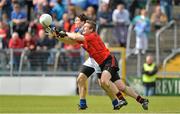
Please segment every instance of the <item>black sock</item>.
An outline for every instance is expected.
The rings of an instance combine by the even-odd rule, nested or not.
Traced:
[[[119,92],[115,95],[117,96],[119,100],[125,100],[125,99],[122,94],[123,93]]]
[[[143,103],[144,99],[145,98],[143,98],[139,95],[136,99],[137,102],[142,103]]]

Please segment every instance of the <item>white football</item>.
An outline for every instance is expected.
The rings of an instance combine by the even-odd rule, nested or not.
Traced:
[[[51,25],[52,21],[52,19],[51,15],[47,14],[42,14],[39,19],[39,21],[43,26],[47,26]]]

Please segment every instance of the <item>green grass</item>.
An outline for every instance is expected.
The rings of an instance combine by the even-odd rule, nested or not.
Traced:
[[[80,114],[87,113],[180,113],[180,97],[166,97],[168,96],[162,97],[149,97],[148,99],[150,100],[149,109],[148,111],[144,111],[141,106],[141,105],[131,98],[127,97],[128,105],[117,111],[112,110],[112,107],[110,99],[106,96],[89,96],[87,97],[88,105],[88,109],[83,111],[81,111],[77,110],[77,105],[79,101],[79,97],[77,96],[0,96],[0,113],[51,113],[82,113]]]

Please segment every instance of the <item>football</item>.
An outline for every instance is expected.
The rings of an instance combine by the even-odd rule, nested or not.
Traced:
[[[39,19],[39,22],[45,27],[49,27],[47,26],[51,25],[52,21],[52,19],[51,15],[47,14],[42,14]]]

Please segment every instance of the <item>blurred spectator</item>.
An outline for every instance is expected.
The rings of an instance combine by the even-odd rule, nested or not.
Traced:
[[[11,37],[13,30],[11,18],[11,15],[9,18],[7,13],[2,13],[2,21],[1,19],[3,27],[3,28],[6,32],[7,36],[6,37],[6,42],[8,48],[8,42]]]
[[[90,6],[86,9],[85,14],[89,19],[96,21],[96,12],[94,8],[95,7]]]
[[[7,40],[7,32],[3,25],[3,22],[0,21],[0,49],[5,49],[3,48],[7,47],[7,43],[6,38]]]
[[[120,45],[120,46],[125,47],[126,45],[126,41],[128,29],[128,26],[130,22],[129,18],[129,14],[128,10],[125,9],[123,4],[118,4],[116,9],[113,11],[113,15],[112,16],[113,22],[115,26],[113,30],[113,35],[114,35],[116,40],[117,40]]]
[[[79,65],[81,61],[80,58],[81,60],[80,55],[80,45],[79,44],[73,45],[65,44],[64,47],[65,51],[66,49],[65,53],[66,51],[65,55],[68,62],[67,63],[67,68],[70,68],[67,70],[71,70],[76,71],[80,68],[76,67],[79,66]]]
[[[32,21],[31,20],[32,15],[31,17],[33,5],[33,0],[26,0],[26,2],[25,2],[27,6],[27,13],[28,21]]]
[[[48,42],[47,47],[49,51],[49,54],[47,62],[48,65],[53,65],[54,64],[55,56],[55,55],[57,51],[56,44],[57,44],[57,40],[53,37],[48,37]]]
[[[33,4],[35,8],[36,9],[38,5],[38,4],[42,4],[43,8],[44,8],[48,5],[48,1],[46,0],[33,0]]]
[[[13,4],[17,2],[19,3],[21,8],[24,8],[25,6],[25,0],[11,0]]]
[[[172,8],[173,8],[172,4],[172,0],[160,0],[160,4],[162,12],[167,15],[168,19],[168,21],[171,21],[173,19]]]
[[[66,10],[69,6],[71,0],[62,0],[62,3],[65,7]],[[49,0],[49,5],[51,8],[54,7],[57,2],[57,0]]]
[[[19,36],[17,32],[14,32],[12,35],[12,37],[9,42],[9,48],[14,49],[13,52],[14,56],[13,54],[13,59],[12,63],[15,70],[18,70],[20,62],[21,51],[15,49],[22,49],[23,47],[23,43]]]
[[[13,31],[19,32],[18,33],[21,38],[22,38],[25,32],[27,31],[28,27],[27,17],[26,13],[22,11],[18,2],[15,2],[13,7],[13,11],[11,15],[11,17],[13,24]]]
[[[9,27],[11,23],[11,19],[7,17],[9,16],[5,13],[3,13],[2,16],[2,21],[5,25]]]
[[[140,11],[140,15],[136,16],[133,20],[133,24],[135,25],[134,29],[136,34],[136,49],[135,54],[138,54],[142,49],[142,53],[145,54],[148,47],[148,35],[150,31],[150,21],[148,17],[147,18],[147,13],[145,9],[143,9]]]
[[[9,20],[6,13],[3,13],[2,15],[2,19],[1,24],[3,25],[1,25],[3,30],[6,32],[6,38],[4,39],[6,46],[4,47],[8,47],[7,44],[8,46],[8,42],[11,37],[12,27],[11,28],[10,18]]]
[[[113,11],[114,9],[116,9],[118,4],[124,4],[125,5],[125,1],[127,1],[127,0],[109,0],[109,5],[111,10]],[[129,0],[128,1],[129,1]]]
[[[11,14],[12,10],[11,0],[0,0],[0,19],[2,19],[2,15],[3,13],[7,14],[7,18],[10,19],[11,18]]]
[[[32,36],[36,39],[38,39],[38,35],[39,31],[43,29],[43,26],[38,22],[32,22],[29,24],[28,31],[29,32],[30,32]]]
[[[35,42],[30,33],[28,31],[27,33],[26,31],[25,36],[23,39],[24,49],[26,50],[30,50],[31,51],[35,50],[36,46]]]
[[[153,57],[150,55],[149,54],[146,58],[146,61],[143,66],[142,71],[142,78],[143,84],[145,88],[144,96],[145,95],[146,96],[150,96],[155,94],[155,83],[157,75],[156,75],[158,71],[158,69],[156,65],[153,60]]]
[[[159,5],[155,7],[155,11],[152,13],[151,18],[151,22],[152,28],[153,30],[157,30],[161,28],[162,26],[166,24],[168,20],[167,21],[167,17],[163,12],[162,14],[161,9]]]
[[[37,60],[37,66],[39,66],[41,71],[46,71],[47,70],[47,66],[46,62],[47,64],[47,59],[49,55],[47,51],[48,47],[48,43],[49,43],[47,36],[46,37],[45,32],[43,29],[39,31],[39,38],[37,39],[36,48],[36,53],[35,60]],[[34,67],[36,67],[35,65]]]
[[[96,12],[98,10],[99,2],[99,0],[86,0],[88,1],[87,5],[88,3],[88,6],[93,6]]]
[[[64,47],[62,47],[66,50],[65,55],[64,62],[68,61],[67,63],[63,63],[67,65],[67,69],[65,66],[64,68],[68,70],[71,70],[76,71],[80,68],[76,67],[80,64],[81,60],[79,59],[81,59],[80,54],[80,45],[78,44],[70,45],[72,44],[64,44]],[[77,23],[79,22],[75,21],[76,25],[75,23],[73,27],[72,25],[70,32],[74,32],[75,31],[76,33],[77,28],[78,28],[80,27],[82,23]],[[80,18],[76,17],[78,21],[78,19]]]
[[[67,32],[71,31],[70,30],[71,25],[70,21],[68,17],[68,14],[66,13],[63,14],[63,19],[61,20],[59,24],[62,31],[63,30]],[[57,25],[56,26],[57,28]]]
[[[77,13],[75,5],[71,4],[68,6],[68,12],[67,10],[68,14],[68,17],[70,21],[71,24],[75,23],[74,22],[74,20],[77,15]]]
[[[65,8],[63,4],[62,5],[62,0],[57,0],[57,2],[54,7],[53,7],[51,12],[53,17],[55,18],[53,19],[57,19],[55,20],[60,21],[62,18],[64,11],[65,13]]]
[[[32,70],[32,68],[35,63],[34,64],[35,60],[34,62],[33,58],[35,55],[34,50],[35,52],[36,45],[34,39],[33,39],[31,34],[28,32],[27,33],[26,31],[25,36],[23,39],[24,48],[26,51],[27,59],[27,63],[29,68],[27,69]]]
[[[97,20],[99,24],[99,30],[101,26],[105,26],[111,23],[112,21],[112,13],[109,8],[108,4],[104,3],[103,2],[100,6],[100,10],[97,15],[97,19],[99,20]]]
[[[42,5],[42,8],[45,13],[50,13],[50,9],[51,9],[49,5],[48,0],[33,0],[33,3],[35,12],[37,12],[39,6],[37,5]]]
[[[112,12],[111,12],[107,3],[101,3],[99,13],[98,11],[97,17],[97,21],[99,25],[98,28],[98,32],[99,32],[102,39],[105,44],[107,45],[111,44],[112,40],[111,36],[113,35],[109,33],[112,33],[112,27],[111,29],[112,25]]]
[[[131,3],[129,3],[128,7],[130,14],[130,18],[131,20],[135,17],[136,9],[145,9],[146,4],[147,0],[131,0]]]
[[[34,20],[30,21],[30,23],[28,27],[28,32],[30,32],[33,36],[37,37],[39,32],[39,30],[43,29],[43,26],[39,23],[39,19],[42,14],[46,12],[45,11],[43,7],[43,4],[42,3],[38,3],[37,6],[37,7],[32,15],[33,19]]]
[[[87,7],[87,0],[69,0],[71,4],[75,4],[74,5],[81,8],[85,10]]]
[[[33,0],[33,4],[35,5],[39,4],[43,4],[43,6],[47,6],[48,2],[47,0]]]
[[[23,47],[23,43],[19,36],[17,32],[13,32],[12,37],[9,42],[9,48],[18,49],[24,48]]]
[[[58,0],[49,0],[49,5],[51,8],[54,7],[57,1]]]
[[[180,1],[178,0],[174,0],[174,4],[177,5],[179,5],[180,3]]]
[[[57,1],[58,0],[50,0],[49,5],[51,8],[54,7]]]
[[[36,20],[37,21],[44,12],[45,14],[45,11],[43,7],[43,3],[39,3],[38,2],[37,7],[34,11],[34,17]]]

